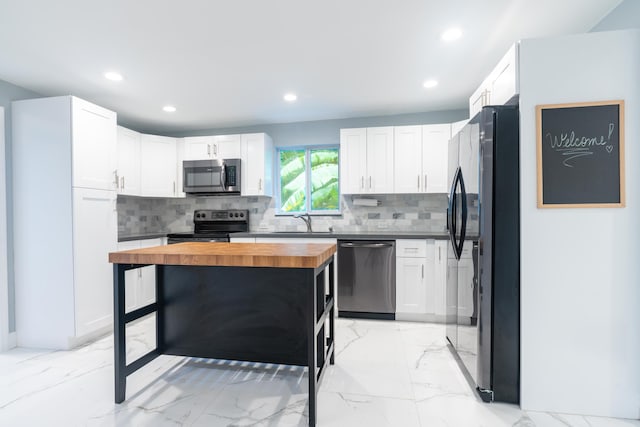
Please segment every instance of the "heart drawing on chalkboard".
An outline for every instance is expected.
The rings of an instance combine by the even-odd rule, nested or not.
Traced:
[[[607,152],[610,153],[612,152],[613,148],[613,146],[612,145],[608,145],[605,147]]]

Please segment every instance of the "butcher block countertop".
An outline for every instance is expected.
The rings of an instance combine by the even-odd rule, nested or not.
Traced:
[[[293,268],[316,268],[320,266],[336,252],[336,244],[304,243],[237,243],[215,242],[187,242],[182,243],[109,253],[109,262],[116,264],[145,264],[168,265],[206,266],[270,267]]]

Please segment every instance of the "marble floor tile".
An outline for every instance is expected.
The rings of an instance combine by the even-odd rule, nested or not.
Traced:
[[[106,337],[71,351],[53,351],[18,348],[0,354],[0,426],[22,427],[117,426],[224,426],[295,427],[308,425],[307,389],[307,369],[291,366],[170,356],[162,355],[127,378],[127,399],[121,404],[114,404],[113,336]],[[531,412],[525,412],[515,405],[483,404],[470,388],[447,347],[443,325],[406,322],[336,319],[336,364],[329,367],[320,386],[318,398],[318,426],[325,427],[476,427],[640,427],[640,421]],[[132,360],[154,348],[154,319],[151,315],[127,328],[128,361]]]

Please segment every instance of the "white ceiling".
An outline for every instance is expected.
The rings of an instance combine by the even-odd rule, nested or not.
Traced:
[[[202,129],[467,108],[468,97],[516,39],[587,32],[622,0],[150,0],[115,0],[100,2],[81,0],[0,0],[0,79],[48,96],[73,94],[118,112],[119,122],[138,129],[177,132]],[[465,34],[456,42],[441,42],[440,33],[451,26],[459,26]],[[117,84],[103,78],[104,71],[119,70],[125,79]],[[290,105],[281,99],[288,90],[298,94],[298,101]],[[433,77],[441,83],[433,90],[423,89],[422,82]],[[164,104],[174,104],[178,111],[169,115],[160,109]]]

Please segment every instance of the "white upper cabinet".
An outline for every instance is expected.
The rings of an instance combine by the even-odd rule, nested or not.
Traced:
[[[340,129],[340,180],[341,192],[347,194],[356,194],[365,192],[365,180],[367,159],[366,156],[366,128],[359,128],[355,129]]]
[[[422,192],[423,177],[422,168],[423,159],[422,152],[422,126],[405,126],[395,127],[394,131],[395,135],[394,148],[394,193],[417,193]]]
[[[448,151],[447,147],[451,128],[449,124],[437,124],[421,126],[403,126],[394,128],[395,139],[394,144],[394,193],[445,193],[447,189],[447,157]]]
[[[394,134],[393,127],[375,127],[377,128],[341,129],[340,148],[340,167],[342,192],[347,194],[372,193],[393,193],[394,147]]]
[[[184,148],[184,160],[222,159],[235,158],[241,158],[241,135],[222,135],[218,136],[210,136],[188,137],[183,138]]]
[[[422,126],[422,184],[421,191],[427,193],[446,193],[448,190],[447,167],[448,143],[451,137],[451,124],[435,124]]]
[[[200,136],[198,137],[187,137],[183,138],[184,150],[184,156],[183,160],[199,160],[212,158],[213,136]]]
[[[515,95],[519,93],[519,44],[515,43],[509,50],[469,99],[469,105],[470,117],[474,116],[486,105],[503,105]]]
[[[141,195],[153,197],[177,197],[179,192],[177,178],[177,156],[176,139],[168,137],[143,134],[141,138],[141,160],[140,164],[141,174]]]
[[[117,131],[117,160],[118,194],[138,196],[141,194],[140,182],[141,176],[140,172],[141,134],[137,132],[118,126]]]
[[[213,136],[212,157],[220,159],[236,159],[241,158],[241,143],[242,135],[218,135],[220,136]]]
[[[393,193],[394,147],[394,136],[393,127],[377,127],[367,129],[367,160],[368,192],[373,193]]]
[[[117,186],[116,177],[116,146],[117,142],[116,127],[116,113],[75,97],[71,97],[72,118],[71,122],[72,130],[73,186],[78,187],[108,190],[116,190]]]
[[[241,139],[241,196],[273,196],[273,144],[271,139],[267,134],[261,133],[255,134],[242,134]]]

